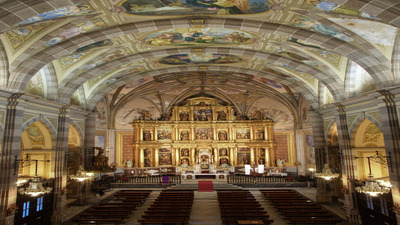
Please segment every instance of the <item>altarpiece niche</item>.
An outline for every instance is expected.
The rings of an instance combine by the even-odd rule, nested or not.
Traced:
[[[269,119],[248,119],[242,116],[234,106],[209,97],[186,98],[185,104],[171,107],[170,115],[167,120],[136,120],[132,122],[135,139],[133,143],[135,162],[135,167],[179,167],[183,170],[194,170],[201,171],[213,169],[225,169],[246,164],[258,165],[262,164],[268,167],[276,166],[275,149],[275,143],[273,139],[273,121]]]

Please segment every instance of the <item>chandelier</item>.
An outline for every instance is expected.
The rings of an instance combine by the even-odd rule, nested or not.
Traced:
[[[324,164],[324,168],[322,169],[322,173],[317,173],[316,172],[315,177],[320,178],[322,178],[326,180],[329,180],[340,177],[338,173],[332,173],[331,169],[328,166],[328,164]]]
[[[77,171],[76,175],[71,175],[70,178],[76,180],[80,182],[82,182],[88,179],[91,179],[92,177],[90,173],[86,173],[83,169],[83,166],[80,166],[79,170]]]
[[[372,196],[376,196],[380,194],[386,194],[390,192],[390,188],[385,188],[380,186],[377,181],[375,181],[372,174],[370,173],[368,176],[368,178],[364,186],[354,188],[358,191],[358,192],[367,194]]]
[[[376,161],[377,157],[378,159],[382,159],[386,156],[380,156],[379,158],[379,153],[377,152],[375,156],[365,157],[368,161],[369,172],[368,177],[366,181],[364,186],[354,188],[358,191],[358,192],[370,195],[371,196],[376,196],[382,194],[386,194],[390,192],[390,183],[389,181],[389,185],[382,184],[382,186],[379,185],[378,181],[374,180],[371,170],[370,160],[373,159],[373,161],[380,163],[380,164],[387,163],[387,161]],[[357,158],[364,158],[362,157],[354,157]],[[387,157],[385,157],[389,159],[391,158]],[[386,187],[381,187],[384,186]]]
[[[29,187],[25,188],[22,188],[18,189],[18,193],[23,194],[31,195],[31,196],[35,197],[43,194],[47,194],[51,192],[53,188],[49,187],[43,187],[43,182],[41,181],[41,177],[37,175],[38,160],[32,160],[30,161],[35,161],[35,176],[33,177],[31,182],[29,182]]]
[[[17,186],[18,186],[22,185],[28,182],[29,180],[29,178],[25,178],[21,177],[19,179],[18,177]]]

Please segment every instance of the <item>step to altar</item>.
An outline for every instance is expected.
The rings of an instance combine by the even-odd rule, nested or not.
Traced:
[[[182,180],[200,179],[226,179],[227,175],[228,174],[220,173],[196,173],[198,174],[192,173],[188,173],[190,174],[182,174],[181,176]]]

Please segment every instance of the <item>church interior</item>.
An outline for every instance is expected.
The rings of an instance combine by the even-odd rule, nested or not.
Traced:
[[[127,214],[105,212],[133,206],[133,196],[140,196],[137,207],[151,206],[147,197],[156,195],[152,208],[162,198],[193,202],[203,198],[205,204],[216,202],[216,210],[221,212],[221,224],[332,224],[400,224],[400,2],[396,0],[42,0],[0,0],[0,136],[1,140],[0,183],[0,225],[20,224],[147,224],[205,224],[193,222],[194,209],[177,214],[178,204],[175,211],[153,211],[154,217],[144,215],[134,223],[126,222]],[[262,214],[253,205],[247,216],[235,217],[223,214],[228,200],[249,196],[256,193],[258,198],[276,205]],[[307,193],[312,191],[312,204],[332,206],[342,211],[341,221],[326,212],[302,213],[298,206],[291,217],[274,199],[285,199],[282,204],[300,205],[306,209],[311,200],[304,200],[301,191]],[[82,209],[74,223],[66,215],[75,207]],[[199,190],[208,186],[215,199],[208,198]],[[286,213],[282,223],[269,210]],[[243,214],[248,202],[239,202]],[[186,185],[194,189],[179,189]]]

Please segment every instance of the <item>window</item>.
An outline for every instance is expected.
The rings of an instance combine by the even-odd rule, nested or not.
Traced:
[[[43,197],[39,197],[37,200],[37,206],[36,210],[39,211],[41,211],[43,208]]]
[[[368,208],[373,210],[374,209],[373,200],[372,202],[372,197],[370,195],[366,194],[367,208],[368,206]]]
[[[30,202],[28,201],[29,202],[25,202],[23,205],[22,218],[24,218],[28,216],[29,216],[29,214]]]
[[[387,204],[387,200],[386,199],[382,199],[381,197],[380,201],[381,205],[381,213],[387,216],[389,216],[389,213]]]

